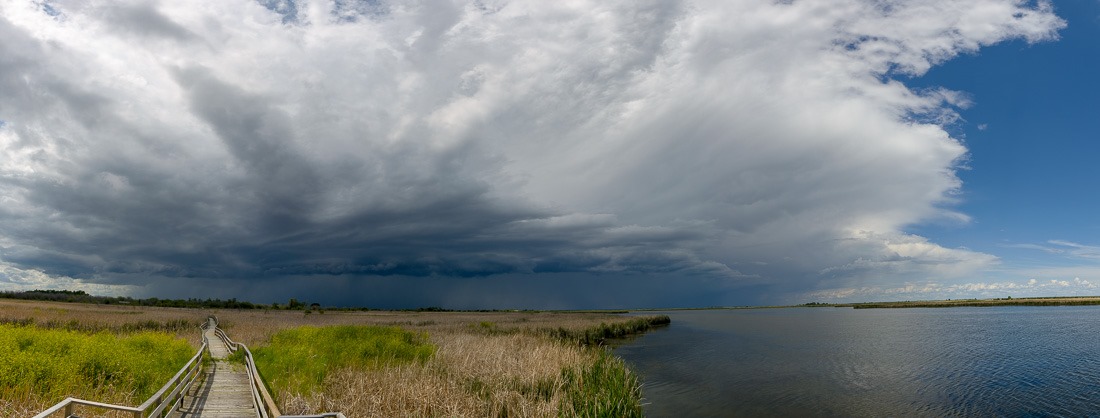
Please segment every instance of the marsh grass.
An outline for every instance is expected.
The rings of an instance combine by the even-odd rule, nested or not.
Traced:
[[[396,327],[360,326],[339,326],[319,327],[307,326],[280,331],[273,336],[270,343],[252,350],[257,367],[271,387],[279,394],[288,393],[310,393],[318,391],[327,376],[331,371],[343,368],[377,368],[417,361],[423,362],[433,355],[435,347],[426,342],[426,336],[406,331]]]
[[[195,309],[143,307],[15,300],[0,299],[0,324],[25,325],[33,325],[40,328],[75,331],[86,333],[106,332],[119,335],[123,335],[146,331],[165,332],[187,340],[196,350],[201,344],[201,332],[199,328],[205,321],[204,313]]]
[[[329,310],[322,314],[304,315],[301,311],[194,309],[92,305],[51,302],[0,300],[0,322],[15,321],[58,329],[100,329],[121,334],[156,322],[168,332],[174,327],[183,327],[176,335],[187,338],[195,349],[200,343],[198,327],[208,315],[216,315],[232,339],[245,343],[254,351],[269,345],[280,331],[302,327],[365,326],[397,327],[421,337],[436,350],[426,360],[385,362],[384,366],[356,364],[333,365],[308,385],[274,391],[284,414],[301,414],[340,410],[350,417],[510,417],[595,416],[602,411],[630,411],[631,402],[617,401],[624,398],[617,393],[638,398],[637,380],[619,363],[600,346],[607,340],[658,326],[668,318],[644,319],[598,312],[574,313],[540,312],[358,312]],[[34,393],[18,397],[0,396],[0,417],[32,416],[57,400],[32,400]],[[89,399],[112,402],[120,396],[91,394]],[[170,323],[181,320],[195,328]],[[272,387],[267,371],[260,370]]]
[[[140,332],[122,336],[103,332],[91,334],[63,329],[44,329],[33,326],[4,324],[0,326],[0,416],[30,416],[69,396],[127,405],[136,405],[150,396],[178,371],[193,354],[193,348],[185,341],[166,333]]]
[[[670,324],[671,320],[667,315],[636,317],[632,319],[626,319],[610,323],[601,322],[598,326],[585,329],[569,329],[562,327],[554,329],[541,329],[541,331],[555,338],[566,341],[571,341],[585,346],[596,345],[602,345],[606,340],[624,337],[645,332],[653,328]]]
[[[595,417],[642,417],[640,385],[636,376],[629,371],[623,361],[605,351],[601,350],[594,361],[575,369],[565,369],[562,373],[563,387],[565,391],[564,402],[558,416]]]
[[[284,405],[284,413],[297,414],[313,413],[322,410],[340,410],[349,416],[372,417],[413,416],[436,417],[558,417],[566,395],[562,378],[564,369],[578,369],[591,362],[595,351],[543,337],[523,334],[489,335],[465,332],[442,332],[432,335],[431,342],[439,348],[433,357],[422,363],[415,362],[381,368],[344,368],[333,372],[326,378],[321,392],[292,394]]]
[[[541,332],[502,332],[479,321],[469,324],[461,330],[441,331],[431,335],[431,342],[439,349],[425,361],[391,365],[387,367],[345,367],[333,370],[316,390],[289,393],[283,399],[283,413],[305,414],[339,409],[349,416],[378,417],[404,416],[493,417],[633,417],[642,415],[639,382],[623,362],[601,347],[580,345],[577,341],[553,338]]]

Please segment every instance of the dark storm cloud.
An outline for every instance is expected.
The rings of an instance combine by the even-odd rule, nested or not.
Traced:
[[[105,21],[123,31],[140,36],[158,37],[180,41],[187,41],[195,38],[194,33],[175,22],[169,17],[160,12],[157,7],[157,2],[140,2],[129,4],[122,3],[109,5],[104,11]]]
[[[301,135],[285,122],[290,117],[265,99],[219,81],[203,68],[174,71],[192,112],[210,127],[232,158],[222,171],[206,171],[190,179],[175,179],[155,168],[119,161],[109,155],[84,155],[82,164],[60,170],[63,181],[32,178],[8,179],[29,204],[54,211],[49,223],[9,223],[4,229],[19,243],[0,254],[9,264],[82,279],[116,275],[117,280],[147,280],[147,276],[190,277],[227,277],[334,275],[476,276],[520,272],[605,271],[622,272],[698,270],[702,261],[690,251],[676,249],[680,244],[700,238],[699,233],[622,228],[607,220],[594,223],[564,223],[551,212],[519,204],[493,201],[486,185],[432,176],[403,178],[401,164],[416,150],[397,150],[386,159],[323,166],[309,160],[295,142]],[[336,217],[318,213],[334,210],[333,195],[347,197],[364,183],[376,182],[380,189],[349,200]],[[701,271],[722,274],[721,265],[706,265]],[[371,175],[396,177],[382,183]],[[138,143],[152,139],[136,137],[129,140]]]

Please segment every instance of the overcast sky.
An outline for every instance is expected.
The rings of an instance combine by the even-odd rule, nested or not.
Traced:
[[[1095,199],[1072,201],[1095,188],[1089,180],[1050,192],[1050,183],[1097,178],[1100,169],[1034,170],[1043,180],[1011,175],[1050,143],[1050,168],[1064,162],[1089,165],[1096,155],[1096,106],[1098,2],[1091,0],[1057,2],[1001,0],[391,1],[384,0],[0,1],[0,290],[63,288],[136,296],[236,298],[268,303],[292,297],[334,305],[472,308],[569,308],[695,306],[999,295],[1100,293],[1100,244]],[[1088,206],[1045,224],[1031,216],[1064,203]],[[1028,83],[1061,79],[1068,68],[1082,75],[1061,92]],[[1041,203],[1011,193],[1031,186]],[[1034,111],[1003,107],[1041,103],[1051,101]],[[1029,229],[1029,234],[997,235],[1006,228]]]

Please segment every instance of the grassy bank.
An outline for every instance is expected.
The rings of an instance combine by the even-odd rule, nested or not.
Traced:
[[[39,328],[34,326],[2,324],[0,328],[0,417],[31,416],[69,396],[127,405],[136,405],[150,396],[178,371],[194,353],[190,344],[167,333],[142,332],[129,335],[117,335],[104,332],[92,334],[68,330]]]

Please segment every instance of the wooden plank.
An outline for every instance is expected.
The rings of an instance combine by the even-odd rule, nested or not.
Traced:
[[[228,362],[229,350],[211,328],[205,332],[210,343],[208,347],[211,357],[215,360],[213,369],[208,371],[204,377],[202,384],[194,386],[182,404],[179,411],[175,411],[170,417],[185,418],[245,418],[258,416],[253,400],[250,382],[244,365]]]

